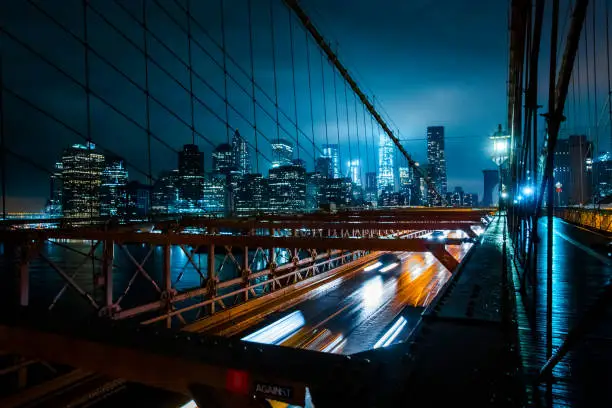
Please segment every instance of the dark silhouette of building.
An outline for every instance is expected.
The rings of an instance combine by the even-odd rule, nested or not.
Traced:
[[[268,182],[270,194],[270,210],[276,213],[297,213],[305,211],[306,183],[306,174],[304,166],[297,164],[291,164],[270,169],[269,174]]]
[[[235,164],[235,159],[234,161],[232,146],[227,143],[223,143],[216,147],[212,154],[212,170],[214,173],[225,174],[227,175],[234,168]]]
[[[151,197],[152,187],[141,183],[137,181],[130,181],[125,187],[125,197],[126,201],[125,208],[125,213],[124,217],[126,221],[137,221],[146,219],[151,210]]]
[[[196,206],[198,201],[202,199],[202,193],[204,173],[204,158],[197,145],[187,144],[179,154],[178,164],[179,186],[179,199],[188,202],[192,206]]]
[[[431,126],[427,128],[427,155],[429,171],[429,176],[437,192],[443,197],[446,195],[447,189],[447,178],[445,154],[445,134],[443,126]],[[441,205],[441,201],[434,193],[429,194],[429,205]]]
[[[153,187],[151,209],[152,213],[162,214],[175,213],[175,206],[178,200],[179,189],[178,188],[178,180],[179,182],[178,170],[174,170],[161,173]]]
[[[606,152],[595,159],[593,163],[593,180],[594,184],[593,186],[597,201],[604,197],[612,196],[612,153]]]
[[[554,184],[561,183],[561,192],[554,195],[557,201],[556,205],[560,206],[564,206],[568,205],[571,188],[571,169],[570,154],[569,139],[558,139],[555,147],[554,160]]]
[[[588,141],[585,135],[570,135],[569,140],[570,183],[569,205],[584,204],[592,201],[591,190],[591,185],[592,181],[591,174],[592,169],[590,165],[592,162],[592,143]]]
[[[490,169],[486,170],[483,170],[484,186],[482,205],[484,207],[491,207],[494,203],[493,192],[495,188],[499,182],[499,171],[496,169]]]
[[[334,171],[333,173],[332,159],[329,157],[320,157],[316,159],[315,168],[315,172],[320,173],[323,177],[328,178],[333,178]]]
[[[105,217],[116,217],[122,220],[126,214],[126,186],[128,182],[128,173],[123,159],[118,157],[106,157],[105,164],[101,177],[100,196],[100,216]]]
[[[251,166],[250,155],[247,142],[240,134],[238,130],[236,130],[233,136],[232,141],[232,152],[234,163],[234,167],[237,172],[241,175],[251,174]]]

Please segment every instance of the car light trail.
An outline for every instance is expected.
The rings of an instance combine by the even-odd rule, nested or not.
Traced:
[[[300,311],[295,311],[290,314],[275,322],[241,339],[241,340],[246,341],[265,344],[275,344],[283,340],[305,325],[305,319],[303,315]]]
[[[397,262],[395,262],[393,263],[388,265],[381,269],[380,268],[380,272],[384,273],[388,271],[393,269],[399,265]]]
[[[194,400],[192,400],[188,402],[180,407],[181,408],[198,408],[197,405]]]
[[[402,315],[392,326],[375,344],[373,348],[376,349],[381,347],[385,347],[391,344],[399,334],[406,325],[407,321]]]
[[[382,264],[381,262],[377,262],[373,264],[363,269],[367,272],[382,266]]]
[[[342,341],[343,340],[343,336],[341,335],[339,335],[323,349],[322,352],[326,352],[333,353],[334,351],[337,347]]]

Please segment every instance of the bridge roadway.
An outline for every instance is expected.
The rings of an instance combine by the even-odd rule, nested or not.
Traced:
[[[428,306],[451,276],[450,272],[430,253],[399,252],[395,254],[402,264],[385,272],[379,271],[391,264],[391,258],[385,255],[352,269],[354,274],[346,275],[312,290],[317,294],[310,294],[297,304],[266,306],[257,311],[261,317],[244,326],[241,321],[232,320],[223,324],[198,330],[205,334],[220,334],[238,339],[260,332],[260,336],[251,341],[342,354],[352,354],[372,349],[399,319],[406,319],[406,324],[394,335],[394,343],[406,339],[417,323],[424,308]],[[140,398],[145,401],[150,399],[150,392],[154,392],[158,403],[162,402],[169,407],[177,407],[178,396],[130,385],[128,389],[95,406],[102,408],[110,407]],[[448,251],[460,262],[474,244],[448,245]],[[274,331],[276,324],[286,318],[296,324],[288,332]],[[461,238],[461,234],[453,232],[447,236],[452,239]],[[382,265],[376,267],[380,258]]]

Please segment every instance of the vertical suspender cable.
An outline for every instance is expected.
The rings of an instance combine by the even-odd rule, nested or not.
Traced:
[[[374,149],[370,150],[368,147],[368,135],[366,117],[365,110],[362,105],[363,122],[364,126],[364,133],[363,131],[364,136],[366,153],[366,174],[371,171],[370,164],[370,159],[369,159],[371,150],[373,153]],[[366,187],[364,182],[364,188]],[[366,181],[367,183],[367,178]]]
[[[227,56],[226,49],[226,40],[225,21],[224,4],[224,0],[219,0],[220,5],[221,23],[221,44],[223,59],[222,61],[224,77],[224,93],[225,115],[226,133],[226,137],[227,143],[230,143],[230,136],[229,113],[228,86]]]
[[[610,51],[610,43],[609,39],[610,35],[609,26],[609,0],[606,0],[606,38],[606,47],[607,69],[608,96],[608,107],[610,132],[609,149],[612,153],[612,96],[611,68]]]
[[[356,95],[352,95],[354,96],[355,118],[356,127],[357,149],[357,160],[359,160],[358,167],[358,179],[360,186],[362,183],[362,177],[361,172],[362,174],[362,168],[360,160],[361,154],[360,146],[359,133],[358,115],[357,108],[357,99]]]
[[[329,141],[327,115],[326,91],[325,82],[325,78],[324,71],[325,67],[323,54],[324,53],[320,52],[321,66],[321,75],[322,83],[323,101],[324,118],[325,126],[325,134],[326,144],[329,145]]]
[[[308,77],[309,99],[311,127],[312,137],[313,161],[313,170],[316,163],[316,157],[315,136],[314,119],[313,106],[312,83],[311,65],[310,54],[309,36],[307,32],[304,32],[305,36],[306,53],[307,61]]]
[[[195,146],[195,120],[194,105],[193,82],[193,77],[192,54],[192,50],[191,17],[190,0],[187,0],[187,7],[186,12],[187,18],[187,22],[188,50],[188,59],[189,81],[190,104],[191,122],[192,142]]]
[[[2,195],[2,218],[6,219],[7,215],[6,206],[6,161],[7,157],[6,153],[5,128],[4,102],[3,59],[2,48],[0,48],[0,163],[2,175],[1,183]],[[0,47],[2,45],[0,41]]]
[[[552,283],[553,267],[553,222],[554,202],[553,179],[554,155],[554,142],[548,152],[548,159],[551,164],[548,169],[548,179],[547,188],[548,192],[547,207],[547,302],[547,313],[546,317],[547,325],[547,341],[546,354],[548,359],[552,354],[552,305],[553,287]],[[549,130],[551,126],[551,122],[560,120],[557,116],[555,96],[556,96],[556,76],[557,67],[556,63],[558,27],[559,9],[559,0],[553,0],[551,38],[551,50],[549,76],[549,93],[548,98],[549,110],[548,114]],[[558,124],[552,126],[557,126],[558,132]]]
[[[273,1],[275,0],[270,0],[269,5],[270,20],[271,38],[271,46],[272,54],[273,70],[274,92],[274,99],[276,118],[276,127],[277,142],[280,142],[280,126],[279,117],[278,94],[277,72],[276,68],[275,35],[274,22]]]
[[[592,109],[591,109],[590,80],[590,71],[589,56],[588,33],[588,29],[585,28],[585,33],[584,37],[585,49],[586,74],[587,102],[586,100],[587,111],[587,137],[592,140],[591,134],[591,130],[592,122],[591,115]]]
[[[333,79],[334,92],[335,100],[335,107],[337,127],[337,137],[338,161],[339,161],[338,165],[338,169],[334,168],[334,179],[336,176],[336,171],[338,171],[338,176],[341,176],[342,161],[341,158],[342,158],[340,146],[340,128],[339,121],[338,98],[337,93],[336,74],[335,70],[332,65]],[[331,164],[335,166],[334,162]]]
[[[597,1],[593,1],[592,6],[592,35],[593,69],[593,73],[594,105],[594,116],[595,124],[594,122],[595,130],[594,128],[595,136],[595,147],[593,153],[601,151],[599,144],[598,119],[598,111],[597,88],[597,63],[596,32],[596,5]],[[582,169],[585,166],[581,166]],[[581,191],[583,190],[581,187]],[[582,176],[581,181],[582,183]]]
[[[289,23],[290,44],[291,50],[291,69],[292,75],[293,95],[294,107],[295,125],[297,152],[297,159],[300,160],[300,154],[299,133],[297,101],[296,83],[295,78],[295,56],[294,49],[293,26],[293,14],[291,10],[292,9],[288,9]]]
[[[143,36],[144,67],[145,79],[145,107],[147,142],[148,177],[148,182],[151,186],[153,177],[152,178],[151,137],[150,114],[150,99],[149,76],[149,63],[148,46],[147,9],[146,7],[147,1],[143,0],[142,5]]]
[[[345,104],[346,112],[346,122],[348,142],[349,152],[349,164],[348,168],[349,172],[349,176],[352,182],[352,162],[353,158],[352,154],[351,141],[352,138],[351,135],[349,115],[349,109],[348,100],[347,85],[345,80],[344,83]]]
[[[250,60],[251,76],[251,94],[253,106],[253,128],[255,139],[256,168],[256,172],[259,173],[259,153],[258,143],[257,120],[257,104],[255,90],[255,79],[254,62],[253,39],[252,9],[252,0],[247,0],[248,10],[248,19],[249,41]]]

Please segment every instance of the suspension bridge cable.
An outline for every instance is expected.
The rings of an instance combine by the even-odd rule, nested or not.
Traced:
[[[312,137],[313,161],[313,170],[316,166],[316,158],[315,135],[315,129],[314,120],[313,105],[312,82],[311,64],[310,47],[308,32],[304,31],[305,37],[307,64],[308,78],[309,100],[310,114]]]
[[[273,68],[274,94],[274,101],[273,101],[275,108],[276,116],[275,120],[277,133],[277,143],[280,143],[280,126],[279,117],[278,94],[277,72],[276,63],[276,45],[274,25],[274,21],[273,2],[275,0],[270,0],[269,5],[270,24],[271,40],[271,45]]]
[[[229,115],[228,82],[227,58],[226,47],[226,36],[225,23],[224,0],[219,0],[220,5],[220,9],[221,39],[222,61],[222,66],[224,82],[224,94],[223,99],[225,107],[226,137],[226,143],[230,143],[230,137]]]
[[[249,52],[250,58],[251,78],[251,93],[253,108],[253,121],[252,125],[254,133],[255,143],[255,147],[256,171],[259,175],[260,172],[259,165],[259,153],[260,153],[258,145],[257,120],[257,103],[255,91],[255,73],[254,62],[253,39],[252,9],[252,0],[247,0],[248,23],[249,39]]]
[[[592,38],[593,60],[593,82],[594,92],[594,119],[596,120],[595,127],[595,138],[596,142],[595,144],[596,148],[594,149],[596,152],[600,152],[599,139],[599,134],[597,122],[598,107],[597,92],[597,63],[596,32],[596,7],[597,1],[595,0],[591,3],[593,4],[591,11],[592,11]],[[594,176],[592,171],[592,176]]]
[[[193,81],[193,75],[192,52],[192,44],[191,21],[191,1],[187,0],[186,14],[187,18],[187,32],[188,44],[188,61],[189,83],[190,107],[191,118],[191,122],[192,144],[196,145],[195,140],[195,115],[194,104]]]
[[[324,75],[325,68],[324,59],[322,51],[319,51],[320,55],[321,67],[322,91],[323,95],[323,106],[324,114],[325,130],[325,134],[326,144],[329,146],[328,124],[327,111],[326,93],[325,80],[325,73]]]
[[[4,100],[4,74],[2,41],[0,41],[0,166],[0,170],[2,174],[1,183],[2,205],[2,213],[3,219],[6,219],[6,152],[5,129]]]
[[[612,104],[611,100],[612,96],[611,66],[610,51],[610,47],[609,12],[609,0],[606,0],[606,10],[605,8],[606,20],[605,24],[606,26],[606,48],[607,70],[608,97],[607,99],[608,103],[609,121],[610,130],[609,151],[612,152]]]
[[[337,139],[338,159],[339,163],[338,164],[339,168],[337,170],[341,176],[342,170],[342,158],[340,146],[340,129],[339,118],[338,99],[337,92],[336,75],[336,71],[332,65],[333,81],[334,92],[335,100],[336,111],[337,133]],[[334,179],[336,175],[336,169],[334,169]]]
[[[297,99],[296,85],[295,74],[295,54],[294,49],[293,26],[293,15],[290,9],[288,9],[289,23],[289,35],[291,58],[292,86],[293,90],[294,114],[295,118],[295,122],[296,142],[298,146],[297,152],[297,156],[298,160],[300,159],[299,138],[299,133]]]
[[[586,76],[587,100],[587,129],[587,137],[592,140],[590,129],[592,125],[592,110],[590,88],[591,83],[590,80],[590,68],[589,59],[588,22],[584,21],[586,25],[584,39],[585,49]]]
[[[362,176],[361,153],[360,145],[359,128],[358,120],[357,97],[353,93],[354,99],[355,119],[356,127],[357,149],[358,152],[357,157],[359,161],[358,167],[359,171],[358,176],[359,184],[362,184]]]
[[[88,141],[86,145],[90,156],[91,154],[91,144],[92,140],[91,135],[91,101],[90,78],[89,53],[90,48],[88,36],[88,12],[87,14],[88,4],[87,0],[82,0],[83,14],[83,39],[82,44],[84,47],[84,78],[85,82],[84,87],[86,98],[86,131]],[[90,177],[89,190],[90,197],[94,197],[94,181],[93,177]],[[90,210],[90,217],[94,218],[93,206],[88,203]],[[91,156],[88,161],[89,174],[92,174],[91,167]]]
[[[153,181],[152,172],[151,127],[150,96],[149,64],[148,41],[147,14],[146,1],[142,1],[142,7],[143,37],[144,65],[145,81],[145,124],[147,136],[147,143],[148,183],[152,187]]]
[[[370,152],[375,150],[370,150],[368,146],[368,133],[366,117],[365,109],[362,105],[363,127],[364,125],[364,135],[366,154],[366,174],[371,171],[370,162],[369,155],[370,157]]]
[[[346,126],[347,128],[346,133],[348,137],[349,157],[349,175],[352,181],[352,168],[351,170],[353,158],[352,153],[351,143],[353,138],[352,138],[350,126],[349,111],[348,97],[347,88],[347,84],[344,80],[344,93],[345,99],[346,121]]]

